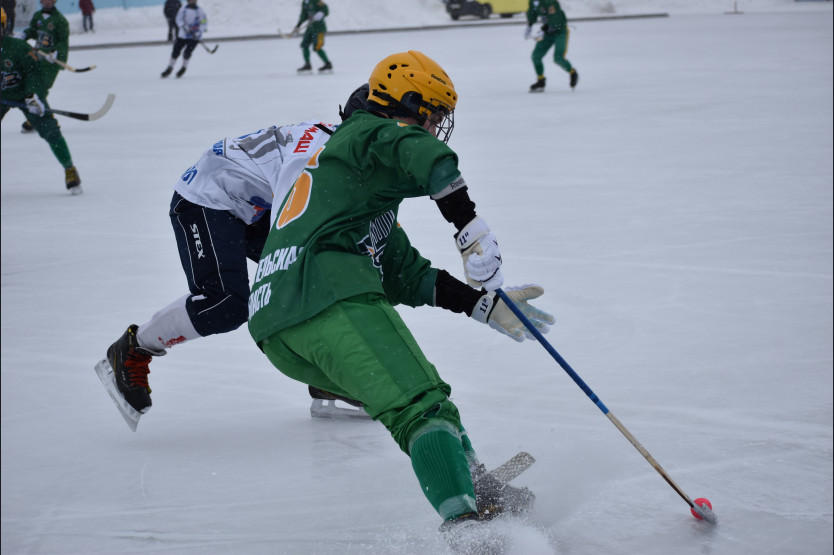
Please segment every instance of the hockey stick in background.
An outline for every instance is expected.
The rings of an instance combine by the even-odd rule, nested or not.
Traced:
[[[562,368],[609,419],[614,425],[630,442],[675,491],[686,501],[693,513],[713,524],[717,524],[717,517],[706,502],[700,505],[695,504],[689,497],[674,481],[660,465],[626,428],[609,410],[596,395],[578,375],[567,362],[550,344],[500,287],[495,291],[498,295],[524,325],[527,329],[557,362]]]
[[[113,104],[116,96],[112,93],[108,95],[104,104],[99,110],[90,114],[73,112],[55,109],[51,107],[45,111],[84,121],[93,121],[101,118],[107,113]],[[1,104],[27,109],[26,103],[21,102],[11,101],[3,99]]]
[[[210,54],[214,54],[217,50],[219,48],[219,44],[214,45],[213,49],[206,45],[203,41],[199,41],[199,44]]]
[[[96,68],[98,66],[94,65],[83,68],[75,68],[58,59],[52,60],[48,58],[48,54],[40,50],[36,50],[37,54],[53,63],[54,63],[67,70],[73,72],[77,73],[86,72]]]
[[[288,33],[284,33],[279,27],[278,30],[279,37],[284,38],[293,38],[303,33],[306,29],[307,24],[309,23],[309,18],[307,21],[303,22],[299,28],[295,30],[295,28]]]

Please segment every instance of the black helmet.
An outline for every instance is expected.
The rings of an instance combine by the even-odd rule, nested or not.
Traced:
[[[364,83],[353,92],[348,99],[344,108],[344,110],[340,104],[339,114],[343,122],[357,109],[363,110],[367,110],[368,106],[367,102],[369,93],[369,83]]]

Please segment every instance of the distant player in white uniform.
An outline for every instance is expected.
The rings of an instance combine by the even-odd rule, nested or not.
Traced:
[[[200,337],[233,331],[247,321],[249,290],[247,259],[258,262],[270,227],[271,209],[274,202],[280,203],[305,167],[311,155],[328,140],[337,126],[312,120],[303,123],[263,129],[236,138],[228,137],[216,142],[195,164],[187,169],[176,183],[169,214],[173,225],[182,264],[189,286],[189,293],[156,312],[148,322],[140,326],[133,324],[107,351],[106,359],[96,364],[96,371],[131,429],[135,430],[139,419],[152,405],[148,380],[149,364],[153,356],[163,356],[168,348]],[[361,102],[356,101],[368,93],[366,88],[363,94],[353,93],[341,117],[346,119]],[[326,392],[310,389],[312,398],[334,400]],[[366,416],[363,410],[343,409]],[[358,407],[362,404],[339,398]]]
[[[207,28],[207,14],[201,7],[197,6],[196,0],[187,0],[187,4],[179,9],[175,19],[178,31],[176,39],[168,66],[161,74],[162,79],[168,77],[172,72],[177,59],[184,48],[182,67],[176,72],[176,77],[180,78],[186,71],[192,54]]]

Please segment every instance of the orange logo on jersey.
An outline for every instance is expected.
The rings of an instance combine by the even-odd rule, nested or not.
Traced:
[[[294,183],[292,188],[289,192],[281,212],[276,220],[275,229],[278,230],[301,217],[308,207],[312,190],[313,180],[312,175],[306,168]],[[308,161],[306,165],[307,168],[314,168],[318,167],[318,159],[319,155],[324,149],[326,145],[319,148]]]

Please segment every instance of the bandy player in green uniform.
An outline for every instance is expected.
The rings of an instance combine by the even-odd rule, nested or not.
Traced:
[[[452,131],[457,94],[445,70],[421,52],[412,51],[390,55],[376,66],[369,79],[370,92],[363,110],[356,110],[314,155],[277,210],[255,276],[249,303],[249,329],[254,339],[276,368],[291,378],[361,402],[370,416],[384,425],[409,458],[423,491],[444,522],[440,529],[446,531],[505,512],[523,511],[533,500],[530,490],[503,485],[485,473],[465,432],[456,406],[449,398],[451,389],[424,355],[392,304],[436,306],[465,314],[522,342],[527,330],[493,291],[502,285],[501,256],[493,232],[477,214],[457,165],[458,157],[445,143]],[[431,196],[444,218],[458,228],[455,236],[469,286],[434,267],[414,249],[396,219],[400,202],[409,197]],[[543,288],[531,285],[506,291],[544,333],[554,318],[526,302],[543,294]]]
[[[7,35],[5,30],[6,14],[0,7],[3,24],[0,33],[2,40],[2,97],[4,101],[23,103],[24,107],[19,107],[26,118],[26,122],[46,141],[56,158],[65,170],[65,186],[72,195],[82,194],[81,181],[73,162],[71,155],[58,123],[50,110],[46,98],[47,90],[43,83],[43,74],[39,67],[38,57],[33,49],[24,41]],[[3,104],[0,119],[11,109],[11,105]]]
[[[68,21],[55,7],[56,0],[41,0],[42,9],[34,13],[28,27],[19,35],[22,40],[34,40],[34,49],[44,53],[39,56],[39,66],[40,78],[44,93],[42,97],[44,101],[62,68],[55,60],[66,63],[68,59],[69,37],[70,33]],[[30,122],[24,122],[22,130],[26,132],[33,130]]]

